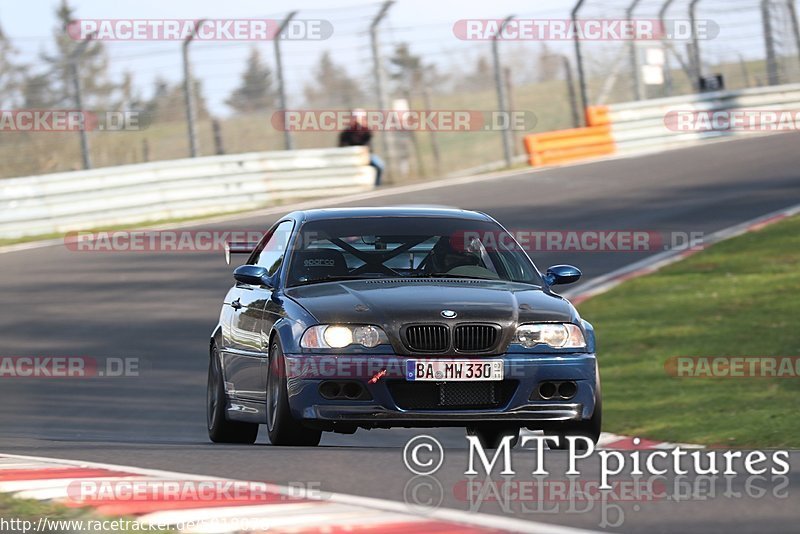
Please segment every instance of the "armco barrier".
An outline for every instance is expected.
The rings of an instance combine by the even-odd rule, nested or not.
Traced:
[[[587,127],[556,131],[530,135],[525,137],[524,142],[526,150],[529,155],[529,163],[533,166],[540,166],[556,164],[611,154],[615,152],[614,142],[612,137],[607,108],[603,106],[593,106],[586,109]]]
[[[529,161],[532,166],[550,165],[619,153],[627,154],[663,150],[696,144],[711,139],[717,139],[751,133],[746,131],[682,131],[668,124],[670,115],[676,112],[727,112],[740,110],[757,111],[800,111],[800,84],[792,84],[732,91],[722,91],[624,103],[607,106],[593,106],[586,109],[587,127],[530,135],[525,138],[525,147],[530,157]]]
[[[719,131],[693,132],[679,131],[667,125],[667,118],[670,113],[681,111],[711,112],[745,110],[773,111],[792,110],[800,110],[800,84],[793,84],[731,91],[722,91],[610,105],[608,112],[612,129],[612,136],[619,152],[624,153],[632,153],[681,147],[699,143],[709,139],[716,139],[748,133],[741,131]]]
[[[130,225],[159,220],[190,217],[245,210],[288,201],[365,191],[374,187],[375,171],[369,165],[369,154],[364,147],[254,153],[178,160],[0,180],[0,238],[9,239],[123,225]]]

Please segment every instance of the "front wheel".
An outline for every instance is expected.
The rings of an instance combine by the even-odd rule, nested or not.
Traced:
[[[227,402],[224,386],[224,380],[222,375],[218,348],[212,344],[209,366],[207,388],[207,425],[209,438],[213,443],[251,444],[255,443],[259,428],[258,424],[238,422],[227,420],[225,411]]]
[[[276,338],[271,345],[269,357],[269,366],[267,378],[267,389],[266,408],[268,433],[271,445],[280,446],[316,446],[320,443],[322,431],[308,428],[292,417],[288,400],[288,393],[284,357],[279,342]]]

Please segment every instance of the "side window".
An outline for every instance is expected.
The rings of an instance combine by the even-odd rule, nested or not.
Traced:
[[[257,265],[266,268],[271,276],[280,268],[286,252],[293,227],[292,221],[286,221],[279,224],[261,250],[255,263]]]

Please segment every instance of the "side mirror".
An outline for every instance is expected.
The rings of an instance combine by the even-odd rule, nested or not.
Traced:
[[[269,280],[269,274],[266,268],[254,265],[244,265],[237,268],[234,272],[234,277],[236,281],[245,284],[259,286],[270,285]]]
[[[548,268],[545,276],[544,281],[550,286],[571,284],[576,282],[581,279],[582,274],[580,270],[576,267],[568,265],[557,265]]]

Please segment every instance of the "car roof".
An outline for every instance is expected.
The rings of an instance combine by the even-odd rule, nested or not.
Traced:
[[[338,208],[304,210],[292,213],[288,216],[304,221],[314,221],[345,218],[394,217],[429,217],[489,221],[494,221],[487,215],[479,212],[454,208],[419,206],[400,206],[398,207],[372,207]]]

